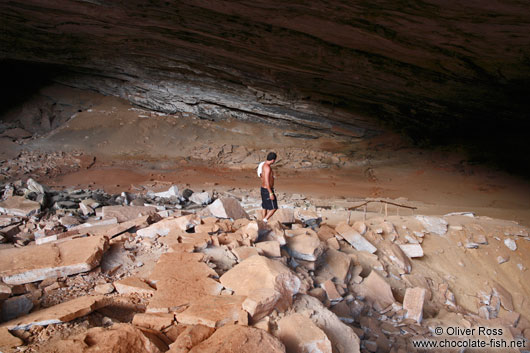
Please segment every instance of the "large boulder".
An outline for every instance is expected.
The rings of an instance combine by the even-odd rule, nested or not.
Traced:
[[[236,295],[248,296],[252,296],[254,291],[260,291],[265,288],[272,289],[271,296],[279,296],[276,306],[279,310],[285,310],[292,302],[293,295],[297,294],[300,289],[301,283],[300,279],[287,267],[278,261],[270,259],[260,255],[255,255],[246,259],[221,276],[220,281],[222,285],[234,291]]]
[[[246,326],[236,325],[225,325],[219,329],[207,339],[202,342],[191,349],[189,353],[277,353],[285,353],[285,347],[279,340],[263,330]]]
[[[219,218],[230,218],[235,220],[244,218],[249,219],[250,218],[237,199],[230,197],[224,197],[217,200],[211,204],[208,208],[212,215]]]

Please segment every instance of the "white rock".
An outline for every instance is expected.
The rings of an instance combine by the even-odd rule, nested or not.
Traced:
[[[168,190],[168,191],[156,193],[154,195],[158,197],[166,198],[177,197],[179,196],[179,190],[177,186],[173,185]]]
[[[416,216],[416,218],[423,226],[427,231],[427,232],[435,234],[442,236],[446,234],[448,225],[447,221],[442,218],[431,216]]]
[[[505,246],[509,248],[510,250],[515,251],[517,248],[516,242],[512,239],[508,238],[504,240],[504,242]]]
[[[200,193],[194,192],[189,198],[189,200],[196,204],[201,205],[205,205],[210,203],[211,202],[211,198],[208,192],[204,192]]]

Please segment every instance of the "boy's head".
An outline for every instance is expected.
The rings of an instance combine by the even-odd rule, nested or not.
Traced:
[[[275,161],[277,157],[277,154],[273,152],[269,152],[271,153],[268,153],[267,157],[267,161]]]

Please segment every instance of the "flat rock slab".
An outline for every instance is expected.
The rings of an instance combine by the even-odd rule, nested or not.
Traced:
[[[323,331],[331,343],[333,352],[338,353],[360,353],[360,340],[351,327],[345,324],[333,313],[324,306],[318,299],[305,294],[300,294],[293,305],[294,311],[307,317],[319,328]]]
[[[168,347],[147,330],[137,328],[130,324],[123,324],[115,324],[108,328],[98,327],[94,327],[79,335],[60,340],[51,341],[48,345],[43,347],[43,352],[66,353],[108,352],[147,353],[161,353],[166,351]]]
[[[176,314],[176,319],[179,324],[192,325],[202,325],[215,328],[238,322],[242,304],[246,297],[236,295],[232,296],[224,296],[205,296],[197,299],[189,305],[187,309],[180,313]]]
[[[209,338],[192,348],[189,353],[277,353],[286,353],[285,346],[276,338],[265,331],[260,329],[238,325],[225,325],[217,330]]]
[[[0,213],[3,213],[11,215],[24,217],[28,217],[40,211],[41,205],[37,202],[29,200],[24,197],[20,196],[12,196],[5,200],[0,203]]]
[[[424,216],[420,215],[415,217],[420,222],[427,232],[438,235],[442,236],[447,233],[448,223],[445,219],[439,217],[429,216]]]
[[[278,323],[278,329],[277,336],[282,342],[286,346],[286,350],[291,353],[305,353],[309,352],[314,353],[332,353],[331,343],[324,332],[318,327],[308,318],[300,314],[296,313],[282,318]]]
[[[147,312],[168,312],[175,311],[185,305],[188,305],[193,302],[198,298],[208,295],[218,295],[221,291],[223,287],[220,283],[208,277],[218,276],[216,272],[203,262],[204,255],[199,253],[174,252],[163,254],[160,258],[149,278],[150,281],[156,282],[156,291],[148,305]]]
[[[250,219],[250,218],[237,199],[230,197],[224,197],[226,198],[221,198],[212,203],[208,208],[212,215],[219,218],[230,218],[235,220],[240,219]]]
[[[83,296],[48,308],[33,312],[28,315],[15,319],[1,325],[6,327],[10,330],[17,330],[21,329],[26,330],[31,327],[37,325],[43,326],[51,324],[67,322],[77,318],[88,314],[93,311],[106,306],[112,302],[112,299],[101,296]]]
[[[174,218],[168,218],[164,219],[145,228],[138,230],[135,234],[144,238],[155,238],[159,236],[165,236],[169,234],[174,229],[178,230],[185,231],[201,223],[199,216],[195,215],[188,215]]]
[[[364,251],[374,254],[378,249],[373,245],[360,234],[350,226],[343,224],[339,224],[335,230],[339,233],[339,235],[357,250],[360,251]]]
[[[123,222],[135,219],[143,216],[155,214],[158,210],[154,207],[150,206],[102,206],[102,218],[116,218],[118,222]]]
[[[141,279],[137,277],[131,276],[115,282],[113,284],[116,290],[120,294],[126,294],[124,295],[133,294],[144,294],[151,295],[155,293],[155,289],[150,286],[145,282]]]
[[[406,317],[421,323],[423,316],[423,307],[425,299],[426,293],[426,288],[416,287],[414,288],[407,288],[405,294],[403,305],[403,309],[407,310]]]
[[[301,282],[299,278],[287,267],[280,262],[275,260],[269,259],[263,256],[257,255],[248,258],[237,265],[232,269],[224,274],[220,279],[221,284],[234,291],[236,295],[249,296],[253,291],[265,288],[269,288],[277,291],[282,294],[282,305],[285,309],[292,303],[292,296],[296,294],[300,290]]]
[[[421,245],[419,244],[400,244],[399,246],[404,253],[410,258],[424,257],[424,253]]]
[[[53,243],[0,250],[0,276],[5,284],[23,284],[43,280],[47,278],[57,278],[88,271],[99,265],[102,256],[109,246],[108,238],[102,236],[79,238],[57,243]]]

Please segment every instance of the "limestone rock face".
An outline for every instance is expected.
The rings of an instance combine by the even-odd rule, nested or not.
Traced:
[[[281,1],[199,1],[152,3],[105,1],[53,1],[25,0],[0,3],[0,12],[4,30],[0,39],[1,58],[56,64],[71,68],[71,73],[55,79],[69,84],[123,97],[138,105],[166,112],[185,111],[207,118],[237,118],[251,120],[288,121],[358,136],[374,130],[373,123],[368,117],[377,115],[416,134],[416,139],[432,133],[441,136],[462,134],[462,126],[470,128],[498,112],[502,115],[499,119],[521,116],[526,100],[517,98],[524,88],[530,74],[526,48],[530,12],[525,2],[497,2],[486,0],[466,5],[437,0],[409,8],[393,1],[352,3],[338,1],[317,3]],[[355,113],[346,113],[341,107],[350,108]]]

